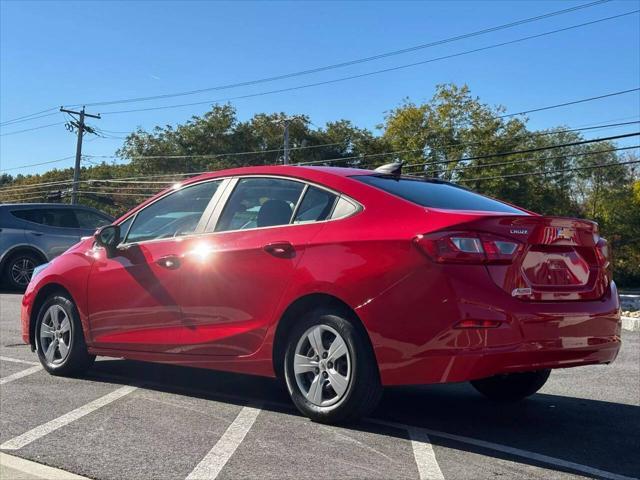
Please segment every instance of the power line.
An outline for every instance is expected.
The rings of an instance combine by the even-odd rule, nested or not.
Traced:
[[[588,98],[584,99],[557,104],[553,105],[524,111],[520,112],[503,115],[497,118],[504,118],[531,113],[552,109],[586,102],[610,97],[624,94],[639,91],[640,88],[633,88],[635,89],[630,89],[598,96]]]
[[[604,168],[623,165],[635,164],[640,163],[640,160],[631,160],[633,161],[617,162],[612,162],[605,164],[580,167],[575,167],[550,171],[546,170],[540,170],[540,171],[511,174],[487,177],[482,177],[470,179],[465,179],[464,182],[478,181],[494,179],[511,178],[535,175],[544,175],[568,172],[573,171],[588,170],[593,169]],[[640,145],[638,145],[632,148],[640,148]]]
[[[1,203],[21,203],[26,201],[29,200],[46,199],[46,195],[42,194],[44,195],[40,195],[29,197],[17,199],[7,200],[9,201],[4,201]]]
[[[485,158],[490,158],[498,156],[502,156],[541,150],[551,149],[610,140],[640,135],[640,133],[625,134],[621,136],[617,136],[605,137],[557,145],[555,146],[539,147],[536,149],[530,149],[517,151],[503,152],[499,154],[487,155],[479,157],[469,157],[452,160],[426,162],[422,165],[433,165]],[[310,166],[320,164],[325,164],[333,161],[338,162],[376,157],[380,156],[395,155],[405,153],[421,152],[425,148],[419,148],[415,149],[408,149],[372,154],[364,154],[347,157],[343,157],[335,159],[327,159],[319,161],[307,162],[300,162],[295,165],[302,166]],[[455,146],[464,146],[464,144],[452,144]]]
[[[127,103],[131,103],[192,95],[212,91],[216,91],[259,84],[327,71],[408,53],[482,35],[549,18],[606,3],[609,0],[601,0],[577,6],[515,21],[508,23],[435,41],[410,47],[343,62],[328,65],[295,72],[257,79],[205,88],[174,93],[97,102],[84,104],[88,106],[100,106]]]
[[[1,122],[0,126],[32,120],[35,118],[41,118],[47,116],[53,115],[58,112],[50,113],[46,115],[40,115],[57,109],[57,107],[53,107],[43,111],[37,112],[19,117]]]
[[[126,157],[120,157],[113,155],[85,155],[86,157],[95,158],[115,158],[138,159],[165,159],[172,158],[176,159],[205,158],[213,158],[254,154],[262,154],[282,151],[282,147],[276,149],[258,150],[239,152],[235,152],[215,154],[197,154],[175,155],[146,155]],[[347,141],[337,142],[314,145],[294,147],[290,147],[289,150],[300,150],[311,149],[330,146],[345,145]]]
[[[113,192],[95,191],[91,191],[81,190],[77,193],[82,194],[93,194],[112,195],[133,196],[138,197],[145,196],[149,196],[153,194],[143,193],[138,194],[134,193]]]
[[[117,179],[96,179],[80,180],[79,183],[102,182],[122,182],[131,180],[132,181],[140,179],[151,178],[174,177],[181,177],[197,175],[207,173],[206,171],[199,172],[177,173],[160,174],[124,177]],[[18,187],[8,187],[0,188],[0,194],[8,191],[12,191],[28,189],[40,188],[43,186],[52,186],[69,184],[73,182],[71,179],[62,181],[31,184]],[[165,182],[158,182],[165,184],[175,181],[170,179]],[[145,183],[143,182],[133,182],[136,183]]]
[[[31,164],[8,168],[0,170],[0,172],[5,172],[35,166],[39,166],[44,165],[61,162],[76,157],[73,155],[65,157],[55,160]]]
[[[104,115],[119,114],[177,108],[207,104],[212,104],[216,103],[262,96],[273,94],[299,90],[313,87],[341,82],[399,70],[466,55],[496,48],[566,31],[638,13],[640,10],[635,10],[621,14],[563,28],[521,38],[496,44],[421,61],[360,74],[348,76],[330,80],[322,81],[285,88],[232,97],[195,102],[179,104],[134,109],[110,111],[103,112]]]
[[[569,157],[574,157],[594,155],[604,153],[609,153],[619,151],[623,151],[638,148],[637,146],[626,147],[621,147],[603,150],[582,152],[546,157],[530,158],[519,160],[514,160],[502,162],[496,162],[487,164],[469,165],[465,165],[461,167],[456,167],[449,170],[445,169],[427,172],[430,175],[434,175],[444,173],[462,172],[472,169],[481,169],[499,166],[508,166],[526,163],[530,162],[547,161],[559,159],[565,159]],[[414,164],[403,167],[404,168],[424,165],[422,164]],[[452,163],[456,161],[448,161]]]
[[[0,136],[6,136],[23,133],[31,131],[36,130],[52,127],[53,126],[62,125],[66,122],[59,122],[55,123],[49,124],[26,129],[4,133],[0,134]]]
[[[425,162],[422,164],[413,164],[413,166],[421,166],[419,165],[429,166],[439,164],[453,163],[471,160],[477,160],[489,158],[493,158],[518,154],[529,153],[573,146],[576,146],[588,144],[627,138],[640,135],[640,132],[631,133],[625,134],[578,141],[549,146],[537,147],[521,150],[510,151],[471,157],[465,157],[458,159],[429,162]]]

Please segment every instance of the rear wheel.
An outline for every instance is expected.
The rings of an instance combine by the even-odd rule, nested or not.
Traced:
[[[475,389],[491,400],[506,402],[513,402],[518,401],[534,394],[544,385],[549,377],[551,370],[546,370],[498,375],[480,380],[470,381]]]
[[[42,306],[38,314],[35,332],[36,346],[39,359],[44,368],[53,375],[70,376],[82,373],[91,366],[96,357],[88,353],[78,313],[74,303],[68,298],[61,294],[56,294],[47,299]]]
[[[290,336],[285,357],[285,377],[288,390],[295,405],[303,414],[315,421],[326,423],[337,423],[355,420],[368,414],[376,407],[382,393],[376,361],[371,348],[366,340],[353,324],[338,312],[319,309],[311,312],[296,324]]]
[[[34,268],[38,265],[42,263],[36,256],[30,253],[17,253],[9,258],[5,264],[4,269],[4,273],[5,281],[9,287],[24,290],[30,281]]]

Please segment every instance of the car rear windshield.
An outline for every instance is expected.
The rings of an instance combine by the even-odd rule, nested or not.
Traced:
[[[455,210],[488,211],[515,214],[527,214],[525,212],[498,201],[472,192],[463,188],[444,182],[409,178],[375,175],[367,175],[351,177],[364,183],[381,189],[389,193],[425,207]]]

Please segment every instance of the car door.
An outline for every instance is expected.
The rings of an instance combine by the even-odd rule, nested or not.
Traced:
[[[179,297],[183,280],[182,262],[185,252],[189,250],[195,236],[204,229],[203,214],[214,200],[222,181],[216,180],[191,185],[163,196],[121,223],[121,233],[124,237],[122,244],[110,255],[102,248],[95,248],[95,261],[88,281],[88,307],[92,343],[98,347],[119,350],[157,352],[174,352],[179,350],[181,330],[183,326]]]
[[[185,325],[181,341],[184,353],[221,356],[249,355],[259,349],[277,306],[308,244],[324,225],[316,220],[327,218],[336,200],[336,194],[322,190],[324,205],[319,209],[316,201],[315,209],[306,202],[317,189],[299,181],[282,178],[246,177],[233,180],[226,202],[220,202],[214,211],[207,227],[208,234],[202,236],[197,244],[192,245],[192,254],[184,265],[185,277],[180,297]]]

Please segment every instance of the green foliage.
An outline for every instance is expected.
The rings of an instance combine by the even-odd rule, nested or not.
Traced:
[[[555,145],[580,142],[584,136],[561,126],[541,132],[527,129],[526,120],[504,115],[505,107],[487,105],[471,95],[468,86],[438,85],[430,101],[419,104],[406,100],[386,114],[377,134],[341,119],[317,128],[306,116],[298,116],[290,125],[290,163],[308,162],[349,167],[371,168],[396,160],[405,161],[405,172],[454,181],[474,190],[544,214],[590,218],[599,222],[601,234],[613,244],[615,277],[621,285],[640,286],[640,186],[637,173],[626,164],[603,168],[590,168],[637,157],[612,153],[615,143],[603,142],[548,149]],[[211,110],[180,125],[158,126],[150,132],[139,129],[128,136],[116,154],[128,163],[92,165],[82,168],[81,179],[95,181],[82,184],[82,201],[117,216],[159,190],[184,177],[179,174],[250,165],[269,165],[282,163],[284,113],[259,114],[240,122],[233,105],[214,105]],[[39,175],[0,176],[0,201],[45,201],[45,195],[32,199],[42,188],[29,189],[28,185],[72,179],[72,169],[56,170]],[[104,180],[130,178],[132,183],[110,184]],[[142,179],[136,177],[162,174],[166,177]],[[50,190],[69,189],[68,185],[52,186]],[[543,172],[565,170],[551,175]],[[521,175],[529,172],[541,172],[535,175]]]

